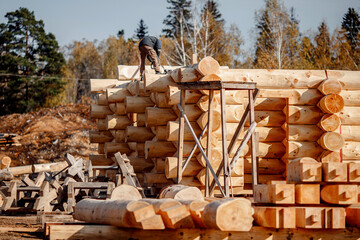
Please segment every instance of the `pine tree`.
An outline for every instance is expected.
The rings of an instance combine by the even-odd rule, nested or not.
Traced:
[[[211,14],[214,20],[218,22],[223,22],[224,20],[220,17],[222,16],[218,9],[218,3],[216,1],[212,0],[207,0],[202,10],[202,15],[206,11]]]
[[[46,33],[44,29],[44,24],[42,20],[36,20],[34,13],[25,8],[20,8],[14,12],[8,12],[5,16],[7,23],[0,24],[0,73],[7,74],[1,78],[7,84],[2,84],[0,91],[3,97],[0,96],[0,115],[15,112],[26,112],[43,106],[48,98],[54,97],[62,91],[64,83],[60,78],[61,69],[65,62],[63,55],[59,51],[59,47],[55,37],[52,33]]]
[[[165,35],[166,37],[175,38],[179,37],[181,35],[181,31],[191,31],[192,27],[191,22],[190,24],[191,14],[191,1],[189,0],[167,0],[167,1],[170,5],[170,6],[166,8],[170,10],[170,12],[164,20],[163,23],[165,26],[162,31]]]
[[[136,37],[138,41],[139,40],[141,39],[148,34],[148,30],[147,32],[148,27],[145,24],[143,19],[141,19],[138,25],[138,27],[135,32],[136,33]]]
[[[301,46],[299,55],[300,63],[302,69],[313,69],[314,67],[314,47],[309,37],[306,36],[302,38]]]
[[[330,35],[328,29],[328,27],[325,21],[323,21],[318,28],[318,34],[314,37],[316,45],[314,51],[314,63],[316,68],[319,69],[327,69],[331,67],[331,50],[332,48],[330,39]]]
[[[358,13],[353,9],[355,8],[349,8],[348,11],[343,18],[342,24],[342,28],[345,29],[345,34],[351,45],[353,49],[360,48],[360,40],[359,36],[360,32],[360,17]]]

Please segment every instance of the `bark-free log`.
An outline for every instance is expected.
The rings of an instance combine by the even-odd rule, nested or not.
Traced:
[[[167,157],[165,163],[165,174],[166,178],[176,178],[177,176],[177,157]],[[190,159],[190,160],[185,169],[183,169],[182,176],[193,176],[199,173],[199,171],[203,168],[198,162],[196,159]]]
[[[175,229],[184,228],[192,228],[196,227],[192,219],[189,211],[186,206],[182,205],[177,205],[179,206],[175,206],[161,210],[160,209],[160,214],[167,228]]]
[[[360,147],[360,142],[352,142],[348,141],[350,142],[345,142],[344,146],[342,149],[342,159],[351,160],[355,160],[360,159],[360,153],[358,150]]]
[[[205,206],[210,202],[198,200],[182,200],[181,203],[185,205],[190,212],[192,218],[194,222],[198,228],[206,228],[206,227],[203,222],[203,212],[205,208]]]
[[[180,94],[181,90],[176,86],[168,86],[166,91],[165,96],[168,105],[175,105],[180,103]],[[202,94],[197,90],[187,90],[185,93],[184,102],[188,104],[195,103],[199,102],[198,101],[202,96]]]
[[[129,81],[128,81],[125,83],[121,82],[116,79],[90,79],[90,89],[91,93],[97,93],[104,92],[105,89],[114,87],[120,84],[122,84],[126,85]]]
[[[89,139],[90,143],[103,143],[112,141],[114,138],[110,131],[89,131]]]
[[[131,93],[125,88],[127,87],[122,88],[118,87],[119,88],[110,88],[106,89],[106,91],[107,99],[108,103],[119,102],[124,102],[126,96],[131,96]]]
[[[345,142],[341,134],[334,132],[326,132],[319,138],[318,143],[325,149],[331,151],[338,151],[343,147]]]
[[[360,106],[360,92],[357,90],[345,90],[340,93],[341,96],[343,97],[345,106]]]
[[[91,104],[90,107],[90,117],[94,119],[102,119],[106,118],[107,115],[113,114],[113,113],[109,107],[110,106],[103,106],[95,104]]]
[[[108,105],[107,98],[106,99],[106,94],[100,93],[102,94],[98,94],[97,103],[99,105],[104,105],[104,106]]]
[[[244,176],[232,176],[231,178],[231,182],[232,186],[244,186]],[[205,174],[206,170],[204,168],[202,171],[201,170],[197,176],[197,180],[198,179],[202,186],[205,186]],[[224,186],[224,180],[223,176],[220,176],[218,179],[220,183],[221,186]],[[213,177],[210,173],[210,183],[212,182],[213,178]],[[228,177],[228,185],[230,180]]]
[[[349,182],[360,182],[360,162],[349,162],[348,165],[348,178]]]
[[[283,98],[283,99],[287,98],[288,100],[288,104],[293,105],[316,105],[318,102],[323,96],[317,89],[264,89],[260,89],[259,96],[261,98]]]
[[[111,191],[111,195],[110,199],[113,200],[138,200],[142,199],[142,197],[138,190],[134,187],[130,185],[122,184],[113,189],[112,193]]]
[[[184,110],[187,117],[189,121],[197,121],[197,120],[201,115],[204,112],[195,104],[187,104],[184,106]],[[177,115],[178,116],[180,116],[180,110],[178,109],[178,105],[174,105],[172,108]]]
[[[333,114],[327,114],[323,116],[318,124],[317,124],[322,130],[327,131],[336,131],[339,127],[341,125],[341,121],[339,117],[337,115]]]
[[[360,142],[360,126],[346,125],[342,125],[341,128],[341,134],[343,137],[345,141],[353,141]]]
[[[213,168],[217,169],[220,164],[222,161],[222,154],[220,149],[212,148],[211,151],[211,159],[208,159],[210,163]],[[198,162],[199,162],[202,167],[206,167],[206,161],[202,154],[203,153],[198,153],[196,157]]]
[[[253,218],[252,216],[254,212],[250,201],[244,198],[237,198],[235,199],[223,199],[212,202],[206,205],[203,214],[203,222],[207,228],[211,228],[218,229],[222,231],[250,231],[252,226]]]
[[[296,204],[320,204],[320,185],[318,184],[296,184],[295,189],[295,200]]]
[[[360,106],[356,106],[354,107],[344,107],[344,109],[339,112],[339,116],[343,125],[359,125],[360,119]]]
[[[315,106],[289,106],[289,110],[288,115],[289,118],[288,123],[291,124],[317,124],[320,120],[323,115],[322,111],[318,108]]]
[[[127,114],[128,113],[144,113],[146,108],[149,107],[151,107],[155,105],[153,101],[151,101],[150,97],[131,96],[127,96],[124,102]]]
[[[104,144],[104,152],[107,158],[108,157],[113,157],[116,152],[120,152],[122,154],[127,154],[131,153],[131,151],[127,143],[120,143],[108,142]]]
[[[357,204],[358,202],[358,186],[356,185],[326,185],[322,187],[321,192],[321,199],[326,202],[332,204],[348,205],[353,204]]]
[[[170,142],[164,141],[146,141],[145,144],[145,158],[164,157],[168,157],[173,156],[173,155],[176,151],[176,147]]]
[[[310,157],[316,159],[322,154],[323,150],[323,149],[318,143],[314,142],[303,142],[289,141],[288,144],[288,152],[289,150],[288,157],[291,159],[307,157]]]
[[[254,186],[254,202],[257,203],[261,203],[282,204],[294,204],[295,202],[295,185],[293,184],[280,183],[277,183],[273,184],[259,184]]]
[[[155,214],[153,206],[148,203],[139,201],[127,200],[103,200],[85,199],[75,204],[74,218],[78,220],[87,222],[103,224],[108,224],[121,227],[131,227],[143,229],[164,229],[165,227],[162,220],[160,216],[156,215]]]
[[[11,158],[7,156],[3,156],[0,160],[0,169],[4,169],[9,167],[11,163]]]
[[[341,90],[342,90],[342,86],[340,82],[338,80],[334,79],[326,79],[328,80],[324,80],[317,89],[322,93],[325,95],[332,94],[340,94]]]
[[[213,123],[213,127],[212,130],[214,131],[218,130],[221,126],[221,114],[217,111],[213,111],[212,118]],[[204,129],[208,121],[208,112],[204,112],[197,120],[197,122],[201,129]]]
[[[348,167],[346,162],[330,162],[326,163],[322,163],[323,181],[328,182],[347,182],[348,180]]]
[[[103,131],[108,130],[107,127],[107,122],[106,118],[104,119],[97,119],[97,130]]]
[[[173,70],[170,74],[172,78],[175,82],[194,82],[200,80],[203,76],[195,69],[191,67],[187,67],[185,68],[180,68]]]
[[[50,163],[44,164],[39,164],[20,166],[15,167],[11,167],[7,170],[9,171],[15,176],[26,174],[42,172],[55,172],[60,171],[67,167],[68,165],[69,164],[65,161],[61,161],[61,162]]]
[[[129,142],[144,142],[150,140],[155,136],[151,130],[150,128],[133,126],[128,126],[125,133],[126,135],[126,141]]]
[[[155,92],[155,103],[157,107],[162,108],[168,108],[172,106],[167,103],[166,97],[166,93],[159,92]]]
[[[175,121],[178,117],[177,116],[172,109],[161,108],[151,107],[147,107],[145,112],[146,126],[149,127],[156,126],[167,125],[167,122],[171,121]]]
[[[247,95],[248,94],[241,90],[227,90],[225,93],[225,101],[226,105],[242,105],[244,101],[244,96],[248,96]],[[219,103],[221,102],[220,98],[220,94],[216,94],[215,97],[216,101]],[[246,95],[244,95],[245,93]]]
[[[145,90],[149,92],[166,92],[168,86],[176,86],[176,84],[172,79],[170,75],[159,75],[151,73],[145,73],[145,82],[144,87],[145,85]]]
[[[220,66],[218,62],[213,58],[210,56],[208,56],[204,58],[198,63],[193,65],[192,67],[198,71],[201,75],[206,76],[204,75],[214,74],[218,72],[220,68]]]
[[[267,158],[259,158],[258,161],[258,173],[261,174],[272,174],[276,175],[277,174],[281,174],[286,170],[286,166],[284,162],[282,160],[273,158],[265,159]],[[252,173],[252,171],[251,158],[246,157],[248,158],[244,158],[244,173]],[[241,160],[242,159],[238,160],[241,161]]]
[[[315,125],[299,125],[289,124],[288,127],[288,140],[293,141],[307,141],[314,142],[318,140],[321,136],[323,133],[323,131]],[[255,130],[258,131],[258,129]]]
[[[336,152],[324,150],[326,151],[322,152],[322,153],[318,159],[323,163],[328,162],[340,162],[342,157],[341,158],[342,154],[340,152]]]
[[[358,205],[354,205],[345,208],[346,214],[346,221],[347,225],[360,228],[360,206]]]
[[[322,178],[322,164],[314,159],[310,158],[303,158],[299,159],[290,160],[287,166],[287,181],[290,182],[321,182]]]
[[[170,141],[178,141],[179,131],[179,122],[177,121],[170,121],[167,123],[166,132],[166,136],[167,136],[165,140]],[[193,136],[187,124],[185,124],[184,131],[184,139],[185,141],[189,141],[194,140]],[[196,135],[198,136],[200,135],[202,131],[201,129],[196,122],[190,122],[192,128]]]
[[[207,95],[205,95],[201,97],[196,104],[200,109],[204,112],[208,111],[209,101],[209,96]],[[215,98],[212,104],[213,109],[219,108],[218,107],[219,103]]]
[[[112,115],[108,115],[106,118],[107,122],[107,128],[108,130],[112,129],[117,130],[122,129],[126,129],[127,127],[128,126],[132,124],[133,122],[129,117],[125,115],[123,116]]]
[[[255,223],[263,227],[278,228],[276,229],[283,228],[296,228],[296,219],[295,208],[291,207],[263,207],[257,206],[255,207],[254,208],[255,212],[254,213],[254,219]]]
[[[318,207],[301,207],[296,209],[296,218],[297,227],[304,228],[316,228],[337,229],[341,229],[345,228],[345,208],[336,208],[324,207],[326,208]]]
[[[324,112],[327,113],[337,113],[341,111],[344,107],[344,101],[342,97],[340,95],[336,94],[330,94],[325,96],[319,101],[319,102],[317,106]]]
[[[177,200],[204,200],[204,198],[201,192],[198,188],[181,185],[172,185],[160,190],[162,191],[158,194],[160,199],[167,198],[171,198]]]

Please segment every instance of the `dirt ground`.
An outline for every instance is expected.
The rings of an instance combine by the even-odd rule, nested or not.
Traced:
[[[39,111],[25,114],[13,114],[0,117],[0,133],[8,133],[17,134],[16,139],[22,146],[0,146],[0,158],[6,155],[12,159],[11,166],[26,165],[40,163],[46,163],[64,160],[64,154],[69,153],[76,157],[81,157],[87,159],[89,155],[97,152],[97,144],[89,144],[89,130],[96,130],[96,122],[90,119],[90,104],[68,104],[49,109],[43,109]]]
[[[6,216],[0,215],[0,240],[4,240],[33,239],[43,239],[43,231],[41,228],[41,224],[37,222],[37,215],[21,216]]]

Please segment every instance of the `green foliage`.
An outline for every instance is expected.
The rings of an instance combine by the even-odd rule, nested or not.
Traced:
[[[346,31],[344,33],[346,37],[350,43],[352,49],[360,48],[360,40],[359,36],[360,32],[360,17],[358,13],[353,9],[355,8],[349,8],[348,11],[343,18],[342,24],[342,28]]]
[[[0,73],[4,74],[1,80],[6,83],[1,85],[0,90],[3,96],[0,100],[0,115],[16,112],[27,112],[43,106],[48,98],[52,98],[62,91],[64,84],[59,77],[62,67],[65,63],[64,57],[59,51],[58,43],[52,33],[46,33],[44,29],[44,24],[42,20],[36,20],[34,13],[25,8],[21,8],[13,12],[8,12],[5,16],[8,22],[0,24]]]
[[[147,30],[148,28],[145,24],[143,19],[141,19],[138,25],[138,27],[135,32],[136,34],[136,39],[138,40],[140,40],[149,33],[148,32]]]
[[[190,22],[191,16],[191,1],[187,0],[167,0],[168,4],[170,4],[170,6],[166,8],[169,9],[169,13],[165,19],[164,18],[163,24],[165,24],[165,28],[163,28],[162,32],[164,33],[166,37],[175,38],[180,36],[181,35],[181,31],[191,30],[192,26]]]

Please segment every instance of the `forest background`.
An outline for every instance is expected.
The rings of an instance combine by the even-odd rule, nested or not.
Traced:
[[[263,7],[255,12],[254,39],[252,49],[246,49],[240,29],[234,24],[227,26],[219,9],[219,0],[167,0],[168,15],[164,19],[162,33],[159,37],[162,42],[162,52],[160,61],[164,65],[174,65],[181,66],[190,64],[192,55],[196,53],[199,59],[208,56],[214,57],[220,64],[235,68],[282,69],[327,69],[360,70],[360,9],[348,8],[337,28],[331,33],[326,21],[322,21],[317,28],[310,32],[301,33],[299,29],[299,20],[296,16],[296,8],[286,8],[282,0],[265,0]],[[0,115],[33,111],[45,107],[52,107],[60,104],[81,102],[90,95],[89,78],[116,78],[116,65],[139,65],[138,41],[148,33],[148,28],[144,20],[140,19],[132,37],[126,38],[122,28],[106,39],[90,41],[85,39],[74,41],[60,48],[55,35],[45,31],[45,22],[37,18],[31,9],[20,8],[5,15],[6,22],[0,24]]]

